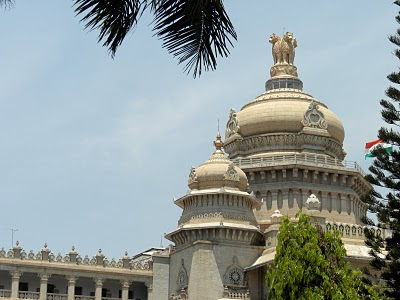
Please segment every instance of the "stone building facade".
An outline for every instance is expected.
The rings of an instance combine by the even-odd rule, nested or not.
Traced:
[[[52,253],[46,246],[37,253],[24,251],[17,243],[11,250],[0,249],[0,298],[15,298],[49,300],[146,300],[264,299],[268,295],[265,280],[266,266],[273,262],[281,218],[285,214],[296,223],[295,215],[300,209],[309,214],[327,230],[341,230],[348,259],[356,268],[369,263],[368,248],[364,245],[362,216],[366,215],[366,206],[359,198],[371,188],[357,163],[344,161],[346,154],[343,149],[344,127],[340,120],[324,103],[303,91],[303,84],[298,75],[294,60],[297,41],[290,32],[281,37],[273,34],[270,39],[274,61],[264,93],[243,106],[239,112],[231,109],[223,142],[219,132],[214,143],[215,149],[210,158],[198,167],[190,170],[188,181],[189,192],[173,202],[183,210],[177,228],[165,236],[173,243],[166,249],[154,248],[132,257],[127,254],[119,260],[107,259],[100,250],[94,257],[82,256],[73,249],[65,255]],[[389,233],[376,228],[375,234],[384,236]]]

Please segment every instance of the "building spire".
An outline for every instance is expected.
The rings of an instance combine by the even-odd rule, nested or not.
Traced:
[[[214,145],[216,148],[216,150],[221,150],[223,146],[223,141],[222,143],[220,132],[218,131],[216,138],[215,142],[214,140]]]

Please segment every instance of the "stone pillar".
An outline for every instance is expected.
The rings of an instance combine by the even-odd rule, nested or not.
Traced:
[[[47,288],[48,280],[51,275],[49,274],[43,273],[38,274],[38,275],[40,278],[40,300],[46,300],[47,298]]]
[[[153,290],[152,281],[150,280],[146,282],[145,281],[145,285],[147,288],[147,296],[148,294],[147,299],[149,300],[153,300]]]
[[[131,283],[130,281],[126,280],[121,280],[121,285],[122,289],[121,298],[123,300],[128,300],[129,294],[129,287]]]
[[[282,211],[287,214],[289,213],[289,191],[285,189],[285,190],[282,191]]]
[[[299,194],[299,190],[296,188],[295,187],[292,191],[293,195],[293,208],[295,212],[296,213],[297,213],[299,209],[300,209],[298,204]]]
[[[12,250],[13,250],[13,258],[21,258],[21,253],[22,249],[19,245],[19,241],[16,241],[16,243]]]
[[[104,279],[102,278],[94,278],[95,286],[95,300],[102,300],[102,291]]]
[[[276,191],[272,191],[271,194],[272,198],[272,202],[271,209],[273,211],[277,209],[278,209],[278,192]]]
[[[67,276],[68,284],[68,296],[67,300],[74,300],[75,298],[75,290],[76,280],[79,278],[75,276]]]
[[[328,211],[329,200],[328,199],[328,193],[324,191],[322,191],[321,194],[321,200],[320,198],[321,204],[320,211],[324,210],[327,211]]]
[[[19,283],[20,277],[22,274],[22,272],[18,271],[10,271],[11,279],[11,298],[19,298]]]

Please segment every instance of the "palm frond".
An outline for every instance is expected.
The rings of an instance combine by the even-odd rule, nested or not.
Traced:
[[[15,5],[15,1],[13,0],[0,0],[0,7],[9,8],[13,7]]]
[[[157,0],[155,6],[155,23],[154,30],[156,35],[163,40],[163,46],[178,59],[179,63],[187,62],[184,69],[188,74],[193,68],[193,77],[201,75],[203,68],[207,71],[216,69],[217,63],[217,56],[227,57],[229,53],[228,45],[232,46],[232,39],[236,40],[237,36],[233,26],[224,8],[222,0]]]
[[[74,3],[76,15],[83,15],[81,22],[86,23],[84,28],[90,30],[99,29],[100,32],[98,38],[99,42],[104,41],[103,46],[107,46],[112,56],[114,56],[118,47],[120,46],[126,36],[136,25],[141,15],[148,5],[146,0],[74,0]]]

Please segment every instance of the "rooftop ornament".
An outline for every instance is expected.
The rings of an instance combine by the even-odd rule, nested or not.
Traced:
[[[274,223],[280,223],[281,221],[281,217],[283,216],[279,210],[275,210],[273,214],[272,214],[270,218],[271,218],[271,222]]]
[[[297,46],[297,40],[293,37],[293,33],[287,32],[281,37],[280,37],[274,33],[270,35],[269,41],[272,45],[272,54],[274,63],[270,70],[271,79],[267,81],[266,86],[266,90],[278,89],[285,88],[289,88],[302,90],[303,85],[301,80],[296,77],[298,77],[297,68],[294,64],[295,53],[295,49]]]
[[[321,203],[318,198],[313,194],[311,194],[308,198],[306,202],[306,206],[308,209],[309,210],[319,210]]]
[[[214,140],[214,145],[216,148],[216,150],[221,150],[223,146],[223,141],[222,143],[220,132],[218,132],[216,138],[215,142]]]

